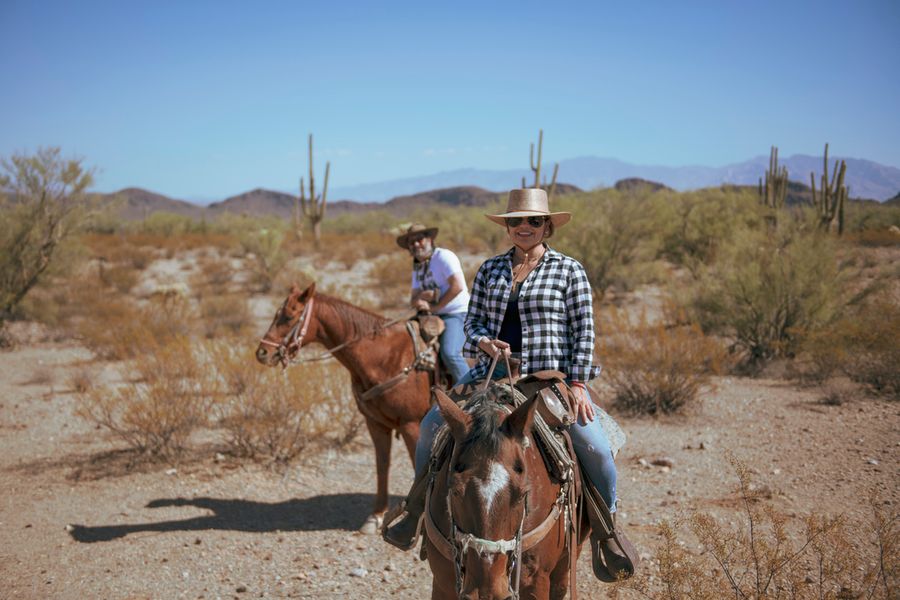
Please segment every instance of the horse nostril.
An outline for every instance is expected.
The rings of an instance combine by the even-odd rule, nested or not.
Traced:
[[[267,355],[267,351],[265,348],[261,347],[257,349],[256,356],[258,360],[258,361],[262,361],[266,359]]]

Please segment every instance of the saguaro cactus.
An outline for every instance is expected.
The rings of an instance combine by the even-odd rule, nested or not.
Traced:
[[[320,239],[320,225],[325,215],[325,209],[330,168],[330,162],[326,162],[323,190],[321,195],[317,197],[315,193],[313,158],[313,135],[309,133],[309,199],[306,198],[304,182],[303,176],[300,179],[300,203],[303,215],[309,223],[313,233],[315,242],[318,247]]]
[[[759,179],[759,196],[760,204],[774,210],[783,208],[785,202],[788,180],[788,175],[787,166],[782,166],[779,170],[778,161],[778,147],[772,146],[770,152],[770,157],[769,168],[765,173],[765,185],[763,185],[763,178]]]
[[[537,160],[535,163],[534,149],[535,151],[534,143],[530,144],[530,168],[534,174],[534,182],[531,187],[536,188],[545,187],[548,192],[548,199],[552,200],[555,190],[559,164],[555,164],[551,183],[548,189],[545,177],[542,185],[541,179],[542,144],[543,134],[542,128],[539,132],[539,138],[537,152]],[[527,188],[525,176],[522,179],[522,188]]]
[[[826,142],[823,165],[823,173],[821,179],[821,193],[817,193],[814,173],[810,174],[813,202],[819,214],[821,228],[829,232],[836,231],[838,235],[842,235],[844,227],[844,215],[845,203],[848,196],[848,190],[844,183],[846,168],[845,160],[835,161],[834,171],[830,183],[828,176],[828,146]]]

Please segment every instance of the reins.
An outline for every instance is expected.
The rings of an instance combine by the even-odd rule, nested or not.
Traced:
[[[307,303],[299,318],[280,343],[276,343],[264,338],[260,339],[260,343],[275,348],[276,352],[283,369],[292,364],[314,362],[333,358],[334,353],[365,338],[378,333],[396,324],[410,319],[415,313],[386,322],[371,330],[341,343],[331,348],[326,348],[326,352],[317,356],[301,358],[298,357],[299,351],[303,346],[303,339],[306,334],[312,316],[313,296]]]

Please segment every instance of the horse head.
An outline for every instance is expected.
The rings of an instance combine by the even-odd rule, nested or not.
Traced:
[[[529,464],[533,462],[534,454],[527,456],[536,403],[533,399],[508,412],[510,392],[499,385],[494,385],[479,394],[485,395],[469,415],[439,389],[434,389],[437,401],[454,441],[454,448],[447,470],[447,500],[451,528],[450,541],[456,548],[457,590],[460,598],[471,599],[490,598],[500,600],[512,598],[518,586],[519,573],[513,569],[521,569],[522,536],[531,486],[529,478]]]
[[[314,338],[314,333],[309,326],[312,320],[315,291],[315,282],[302,291],[297,285],[293,284],[287,297],[276,313],[270,326],[260,341],[256,354],[257,361],[270,367],[279,364],[286,366],[303,345]]]

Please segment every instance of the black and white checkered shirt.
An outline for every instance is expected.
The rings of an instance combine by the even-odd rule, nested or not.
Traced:
[[[518,302],[522,328],[522,360],[519,372],[524,375],[542,370],[557,370],[567,374],[572,381],[587,381],[599,375],[600,367],[592,364],[594,333],[591,290],[584,268],[578,261],[547,247],[541,261],[521,285]],[[466,339],[463,349],[463,356],[479,359],[475,369],[476,378],[485,378],[492,359],[476,346],[484,338],[495,339],[499,333],[511,290],[513,248],[506,253],[489,259],[482,264],[474,280],[465,326]]]

